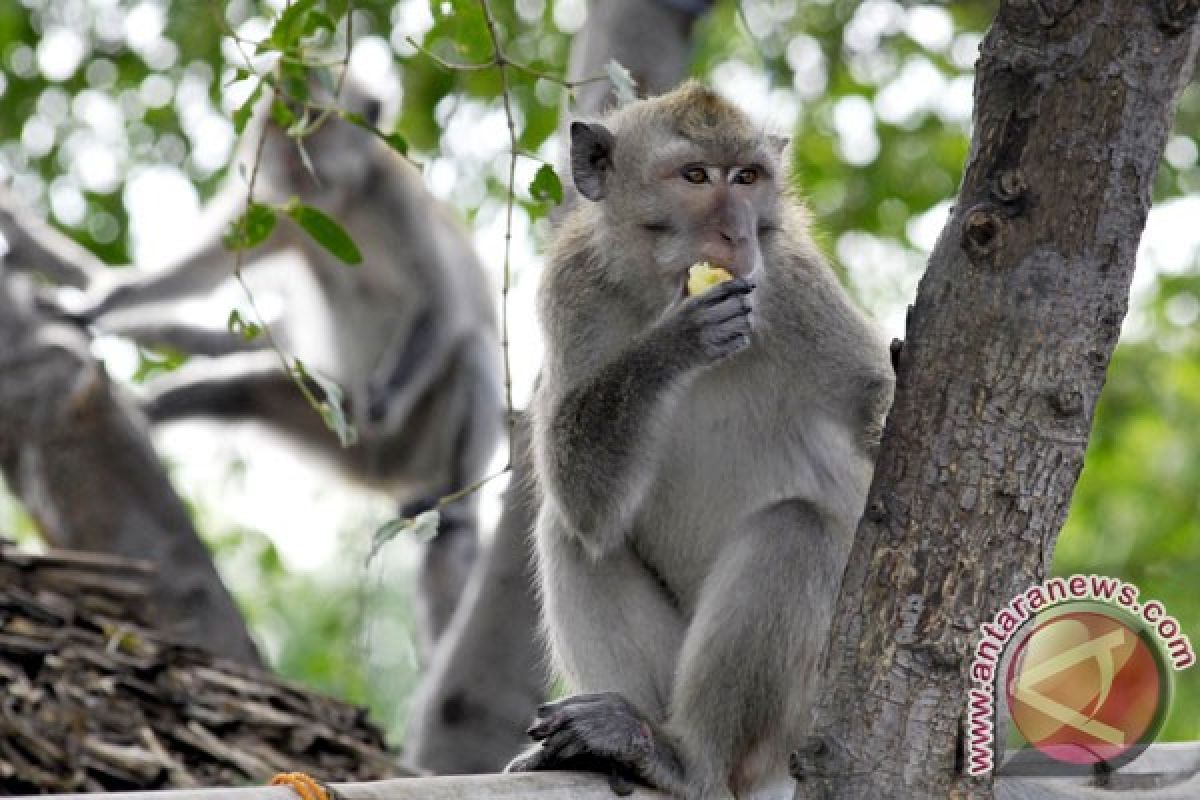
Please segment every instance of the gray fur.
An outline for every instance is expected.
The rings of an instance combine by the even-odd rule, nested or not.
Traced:
[[[257,419],[271,425],[341,467],[356,481],[386,490],[409,510],[469,485],[483,476],[502,431],[503,409],[498,339],[489,285],[465,231],[447,208],[430,198],[416,169],[367,131],[333,116],[304,143],[317,176],[307,173],[294,142],[273,126],[268,127],[255,198],[264,203],[283,203],[294,196],[336,218],[363,252],[361,266],[344,265],[289,220],[281,218],[270,239],[246,255],[245,271],[252,273],[280,253],[297,254],[318,288],[330,353],[307,363],[332,377],[344,391],[347,416],[358,432],[358,443],[344,449],[292,383],[273,353],[238,354],[192,364],[152,386],[147,410],[159,421],[194,415]],[[210,291],[230,277],[235,257],[219,240],[227,221],[220,218],[197,252],[162,272],[127,279],[96,295],[79,316],[101,328],[153,339],[169,332],[171,343],[186,351],[224,352],[211,331],[190,335],[186,326],[151,324],[155,317],[171,320],[177,299]],[[421,598],[430,602],[419,610],[426,647],[444,628],[470,569],[477,537],[473,498],[468,498],[443,513],[446,523],[423,557]],[[246,185],[238,178],[214,204],[216,217],[241,212]],[[371,101],[347,88],[341,105],[369,116]],[[286,341],[304,332],[297,330],[277,331]]]
[[[691,83],[670,95],[629,105],[603,121],[614,137],[601,202],[580,204],[563,223],[550,253],[539,300],[548,356],[533,406],[535,458],[544,499],[535,531],[547,637],[556,666],[573,690],[588,696],[545,707],[531,732],[542,743],[514,762],[513,770],[586,765],[637,779],[685,798],[707,798],[761,789],[785,778],[788,752],[805,739],[814,684],[844,564],[872,472],[872,451],[894,382],[886,346],[848,299],[808,237],[804,211],[783,192],[779,151],[748,119],[703,88]],[[696,297],[682,298],[682,278],[690,264],[716,252],[737,263],[744,275]],[[706,165],[712,184],[683,185],[674,166],[697,162]],[[762,171],[754,186],[726,186],[726,179],[752,164]],[[747,242],[732,234],[723,219],[744,225],[747,212],[754,215]]]

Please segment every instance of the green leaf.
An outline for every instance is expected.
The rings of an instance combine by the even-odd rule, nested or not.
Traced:
[[[139,362],[132,379],[136,383],[143,383],[149,379],[161,374],[174,371],[188,361],[189,355],[173,347],[162,345],[138,345]]]
[[[538,202],[556,204],[561,203],[563,199],[563,186],[553,167],[548,164],[544,164],[538,170],[529,186],[530,195]]]
[[[307,16],[317,4],[317,0],[296,0],[282,12],[273,27],[269,40],[272,45],[281,51],[285,51],[295,46],[304,32]]]
[[[391,519],[378,528],[373,535],[371,547],[367,559],[368,563],[374,558],[383,547],[400,535],[412,536],[421,542],[427,542],[436,536],[441,514],[436,508],[422,512],[415,517],[411,518],[402,517]]]
[[[261,96],[263,87],[263,80],[260,79],[248,97],[233,113],[232,118],[235,130],[237,134],[243,133],[253,113],[254,107]]]
[[[227,329],[235,335],[239,336],[246,341],[252,341],[262,334],[262,327],[256,323],[247,321],[243,318],[238,310],[235,309],[231,311],[227,321]]]
[[[259,245],[269,237],[276,223],[275,211],[271,207],[258,203],[252,203],[242,215],[232,223],[230,230],[223,239],[226,248],[234,251],[249,249]]]
[[[355,265],[361,263],[362,257],[357,245],[341,226],[332,218],[318,210],[293,199],[282,210],[302,227],[312,238],[345,263]]]
[[[270,115],[275,124],[284,130],[288,130],[296,121],[296,116],[289,106],[276,97],[271,104]]]
[[[406,138],[397,132],[393,132],[389,134],[379,134],[382,139],[395,151],[401,155],[407,156],[408,151],[408,144]]]
[[[360,113],[343,111],[339,113],[341,118],[357,126],[369,131],[386,143],[394,150],[401,155],[408,155],[408,143],[404,136],[397,132],[385,134]]]
[[[342,447],[349,447],[356,443],[358,438],[356,429],[349,421],[345,411],[344,394],[340,385],[323,375],[310,372],[301,360],[293,359],[291,366],[293,376],[306,384],[314,384],[322,396],[314,408],[320,415],[327,428],[337,436]]]
[[[284,60],[277,65],[279,89],[285,96],[296,103],[305,103],[309,98],[309,71],[304,65],[291,60]]]
[[[620,107],[633,102],[637,99],[636,83],[628,70],[615,59],[611,59],[605,66],[606,73],[614,88]]]
[[[330,16],[323,12],[315,9],[305,20],[302,31],[301,36],[306,37],[312,35],[318,30],[326,30],[332,34],[336,28],[334,21]]]
[[[349,5],[348,0],[326,0],[325,5],[326,9],[333,19],[338,20],[345,16]]]

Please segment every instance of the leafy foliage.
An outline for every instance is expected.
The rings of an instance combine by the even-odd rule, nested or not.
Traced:
[[[357,245],[341,226],[331,217],[316,209],[300,203],[294,199],[283,207],[284,212],[306,231],[313,239],[338,258],[348,265],[356,265],[361,263],[362,257]]]

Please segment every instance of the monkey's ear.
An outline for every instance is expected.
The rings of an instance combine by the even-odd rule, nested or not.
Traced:
[[[612,168],[612,152],[615,141],[613,134],[601,124],[576,121],[570,125],[571,145],[570,150],[573,181],[580,194],[591,201],[600,201],[606,194],[606,182],[607,174]]]

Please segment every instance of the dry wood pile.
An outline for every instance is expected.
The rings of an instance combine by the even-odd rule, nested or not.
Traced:
[[[400,774],[381,734],[359,708],[292,686],[270,675],[214,659],[201,650],[168,641],[154,631],[147,616],[146,565],[105,556],[59,552],[37,555],[21,552],[0,540],[0,794],[236,785],[262,782],[276,772],[300,770],[331,781],[371,780]]]

